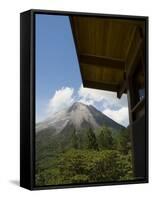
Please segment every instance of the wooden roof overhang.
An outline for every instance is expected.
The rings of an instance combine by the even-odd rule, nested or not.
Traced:
[[[135,67],[144,53],[144,38],[145,32],[144,21],[140,20],[120,19],[114,19],[101,17],[83,16],[71,16],[70,20],[78,57],[82,79],[84,87],[86,87],[117,92],[117,96],[120,98],[122,94],[127,91],[127,80],[130,75],[134,72]]]

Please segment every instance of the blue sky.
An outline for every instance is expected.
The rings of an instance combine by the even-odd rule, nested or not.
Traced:
[[[72,105],[75,101],[79,101],[89,105],[91,104],[108,116],[119,123],[126,126],[128,123],[128,112],[127,99],[125,95],[120,99],[117,99],[115,93],[99,90],[83,88],[75,48],[72,34],[69,19],[67,16],[36,14],[36,122],[43,120],[50,115]]]
[[[37,14],[36,17],[36,108],[38,119],[42,119],[45,114],[45,106],[49,98],[53,95],[55,91],[63,87],[72,87],[78,89],[81,83],[81,79],[78,64],[74,45],[73,38],[70,25],[69,18],[65,16],[49,15],[42,15]]]

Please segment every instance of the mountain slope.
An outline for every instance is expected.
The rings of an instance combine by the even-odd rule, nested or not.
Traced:
[[[55,113],[52,117],[47,118],[46,120],[36,125],[36,131],[37,133],[43,131],[41,130],[49,129],[53,129],[54,131],[52,132],[57,133],[63,132],[61,131],[67,127],[65,126],[72,126],[76,129],[75,130],[79,131],[83,128],[87,128],[89,127],[95,129],[104,125],[105,125],[113,129],[118,130],[122,129],[124,127],[114,121],[99,111],[94,107],[90,105],[90,106],[84,104],[79,102],[75,102],[71,107],[60,112]]]

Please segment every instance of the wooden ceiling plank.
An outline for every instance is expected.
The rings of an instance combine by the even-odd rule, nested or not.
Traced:
[[[137,30],[137,29],[136,25],[132,31],[132,35],[131,33],[130,39],[127,50],[126,51],[126,57],[127,57],[131,48],[132,44],[133,41]]]
[[[102,49],[100,44],[106,42],[105,36],[103,36],[101,32],[95,27],[101,26],[96,18],[94,21],[92,18],[88,18],[84,19],[84,17],[75,17],[71,17],[71,25],[74,25],[73,31],[73,35],[75,35],[74,40],[75,38],[75,43],[80,43],[77,47],[77,52],[82,78],[83,83],[85,87],[87,87],[105,90],[113,91],[117,92],[117,96],[120,98],[124,92],[126,92],[127,85],[126,82],[129,76],[131,76],[134,72],[141,55],[142,55],[143,43],[143,37],[141,37],[139,33],[139,29],[141,25],[137,23],[133,24],[131,20],[127,20],[128,26],[128,30],[130,27],[133,31],[129,34],[129,38],[128,42],[126,46],[125,53],[124,57],[120,56],[121,55],[121,48],[118,47],[121,45],[115,45],[111,40],[107,39],[108,43],[110,42],[110,49],[106,55],[104,50]],[[126,72],[126,79],[122,80],[121,77],[118,77],[117,83],[111,82],[108,80],[108,76],[109,77],[122,71]],[[111,75],[104,75],[107,79],[103,80],[101,77],[99,81],[96,80],[100,78],[98,78],[95,73],[102,69],[106,72],[111,70]],[[84,76],[84,72],[88,69],[92,69],[92,67],[98,67],[94,73],[92,81],[88,76]],[[114,22],[117,22],[115,25],[124,27],[123,26],[124,21],[122,19],[122,23],[118,24],[118,19]],[[125,38],[125,36],[119,37],[118,44],[123,44],[122,38]],[[116,56],[114,47],[115,47],[120,51],[118,51],[120,55]],[[104,23],[114,23],[111,19],[109,20],[104,20]],[[86,28],[84,32],[81,30],[85,23]],[[117,73],[113,73],[111,69],[118,70]],[[108,44],[102,44],[102,47],[105,48]],[[109,25],[106,35],[110,32]],[[88,33],[88,31],[93,29],[96,33],[92,32],[92,31]],[[84,71],[82,65],[86,65],[85,69]],[[99,40],[104,37],[104,41]],[[84,43],[84,39],[88,43]],[[92,25],[94,28],[90,29]],[[90,20],[89,26],[87,25]],[[95,39],[92,35],[96,36]],[[73,23],[77,21],[77,24]],[[104,30],[103,28],[99,30]],[[123,32],[122,35],[126,33]],[[87,33],[85,37],[85,33]],[[116,37],[115,35],[112,37]],[[103,23],[103,18],[102,21]],[[87,40],[86,38],[87,35]],[[88,72],[91,73],[93,72]]]

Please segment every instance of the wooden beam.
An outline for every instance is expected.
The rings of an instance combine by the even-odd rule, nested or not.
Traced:
[[[120,59],[113,58],[109,57],[99,56],[88,54],[80,54],[79,56],[79,60],[81,64],[96,65],[96,66],[105,67],[113,69],[124,70],[125,66],[125,64],[124,60]]]
[[[132,113],[135,112],[139,111],[145,104],[145,98],[144,98],[140,100],[131,110]]]
[[[119,89],[117,93],[117,97],[120,98],[121,98],[122,94],[125,92],[128,87],[128,81],[132,75],[133,75],[135,71],[138,66],[138,64],[140,60],[141,57],[142,59],[143,45],[143,38],[141,36],[141,31],[137,26],[133,31],[130,43],[129,42],[127,53],[125,71],[126,69],[124,80]],[[135,39],[138,35],[138,39],[139,37],[138,43],[134,44]],[[133,47],[134,51],[132,51],[132,49]],[[131,55],[130,53],[131,51]]]
[[[116,92],[118,89],[118,84],[114,84],[102,82],[97,82],[88,80],[84,80],[84,87],[98,89],[102,90],[106,90]]]
[[[121,86],[117,92],[117,98],[121,98],[122,95],[124,95],[122,94],[126,92],[128,86],[126,85],[128,85],[126,80],[122,82],[124,83],[121,84]]]
[[[130,44],[128,50],[125,63],[126,63],[125,69],[126,71],[126,77],[131,77],[134,73],[136,69],[140,59],[142,57],[144,45],[143,46],[144,42],[144,38],[142,36],[141,31],[142,30],[138,27],[137,26],[132,35],[132,39]],[[138,37],[138,42],[137,40]]]
[[[126,74],[127,72],[127,77],[131,77],[134,73],[136,69],[138,66],[139,65],[137,65],[140,59],[142,54],[143,42],[144,41],[140,40],[133,55],[132,56],[129,66],[128,65],[127,70]]]
[[[136,36],[137,28],[137,26],[135,26],[132,31],[132,33],[130,37],[129,44],[128,42],[128,47],[126,51],[126,57],[128,57],[129,51],[130,51],[132,47],[132,43],[133,43]],[[126,69],[125,70],[126,72]]]

